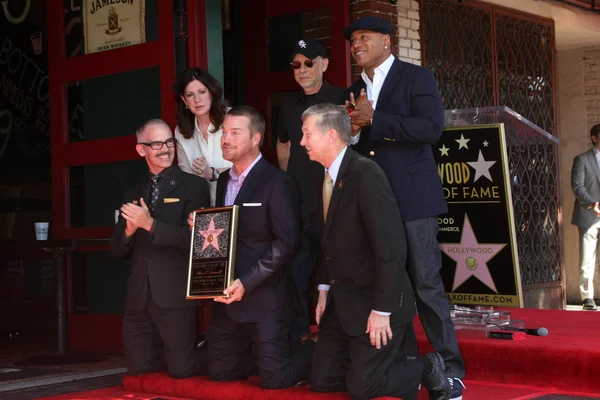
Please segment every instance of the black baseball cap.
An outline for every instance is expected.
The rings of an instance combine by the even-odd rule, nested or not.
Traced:
[[[390,35],[392,31],[392,26],[390,22],[382,18],[373,16],[366,16],[358,19],[350,24],[344,28],[343,33],[346,40],[350,40],[350,38],[353,32],[359,30],[363,30],[375,32]]]
[[[327,55],[326,52],[322,44],[318,40],[311,38],[306,38],[300,40],[294,44],[291,56],[292,60],[296,54],[300,54],[310,59],[314,59],[320,56],[326,59]]]

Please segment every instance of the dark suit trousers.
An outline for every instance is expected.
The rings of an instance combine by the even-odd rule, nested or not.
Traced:
[[[311,275],[316,262],[320,246],[318,238],[311,232],[302,233],[301,245],[296,254],[293,260],[291,268],[297,295],[299,306],[298,314],[293,321],[290,335],[293,343],[300,343],[302,334],[310,334],[310,327],[308,307],[308,292],[310,285]]]
[[[435,351],[441,354],[445,362],[447,375],[451,377],[464,378],[465,371],[464,364],[457,341],[454,326],[450,316],[449,303],[439,271],[441,267],[441,251],[437,240],[438,226],[437,218],[429,217],[405,223],[408,245],[408,253],[407,270],[417,298],[417,307],[419,316],[428,339]]]
[[[329,304],[320,325],[319,335],[315,349],[310,382],[312,390],[319,392],[331,392],[348,391],[353,400],[364,400],[382,396],[401,397],[406,400],[416,400],[423,367],[422,361],[415,359],[407,361],[398,357],[400,351],[407,348],[413,341],[406,341],[407,333],[413,330],[412,323],[392,330],[393,338],[387,345],[378,350],[370,343],[369,335],[365,334],[358,336],[349,336],[345,333],[332,304]]]
[[[258,368],[262,387],[270,389],[291,387],[303,379],[308,378],[314,347],[314,342],[310,341],[305,345],[296,347],[293,352],[290,344],[289,335],[292,320],[262,322],[258,323],[238,323],[232,320],[226,313],[224,307],[214,307],[208,333],[209,337],[208,358],[209,378],[214,381],[223,381],[244,380]]]
[[[153,300],[148,287],[147,303],[142,311],[125,310],[123,322],[123,337],[128,374],[136,375],[140,374],[167,370],[170,375],[175,378],[186,378],[197,374],[197,356],[195,351],[196,337],[196,307],[179,308],[169,309],[159,307]]]

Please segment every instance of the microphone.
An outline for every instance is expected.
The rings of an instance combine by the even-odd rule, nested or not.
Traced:
[[[545,327],[537,328],[519,328],[512,326],[505,326],[500,328],[503,330],[506,330],[523,332],[527,334],[527,335],[540,336],[546,336],[548,335],[548,331]]]
[[[524,332],[528,335],[539,336],[547,336],[548,334],[548,330],[544,327],[540,327],[542,328],[531,328],[527,329],[523,328],[518,329],[519,331]]]

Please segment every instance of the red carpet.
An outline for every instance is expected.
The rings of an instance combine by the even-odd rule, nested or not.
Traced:
[[[527,335],[525,340],[519,341],[474,337],[469,332],[457,331],[460,346],[465,362],[467,373],[467,379],[481,381],[496,382],[556,388],[561,390],[600,393],[600,374],[598,368],[600,357],[600,313],[592,312],[530,309],[511,309],[511,318],[524,320],[526,328],[546,327],[549,332],[548,336],[542,337]],[[432,351],[418,320],[415,324],[420,352]]]
[[[570,393],[526,386],[512,385],[471,381],[465,381],[469,389],[464,393],[463,400],[525,400],[536,399],[543,395],[554,394],[590,396],[590,394],[580,393]],[[209,393],[208,388],[200,393],[199,397],[190,397],[186,398],[168,396],[155,394],[145,394],[128,391],[119,386],[102,389],[42,398],[38,400],[152,400],[159,396],[161,400],[175,400],[206,399],[219,398],[215,396],[206,395]],[[343,395],[335,395],[327,397],[329,399],[339,399],[348,400],[348,397]],[[422,390],[418,400],[427,400],[428,396],[426,391]],[[279,397],[284,400],[296,398],[286,394]],[[311,393],[306,389],[303,389],[305,394]],[[256,398],[265,398],[256,396]],[[305,399],[310,397],[301,397]]]
[[[525,309],[511,309],[512,319],[524,319],[526,328],[546,327],[550,333],[547,337],[527,336],[525,340],[520,341],[489,339],[464,331],[458,331],[459,342],[465,361],[468,381],[487,382],[484,396],[482,391],[477,394],[479,386],[470,384],[465,392],[465,399],[532,399],[535,393],[541,394],[553,392],[558,389],[567,392],[600,393],[600,382],[597,363],[600,358],[600,313],[590,312]],[[289,400],[348,399],[346,394],[320,394],[311,392],[305,388],[292,388],[284,390],[263,390],[259,388],[256,378],[247,381],[224,383],[209,382],[205,377],[175,380],[163,374],[151,374],[139,377],[126,376],[123,383],[126,391],[157,394],[205,400],[234,400],[283,399]],[[421,353],[431,350],[418,319],[415,324]],[[495,389],[491,390],[489,386],[501,387],[491,382],[511,384],[506,388],[516,392],[506,394]],[[497,392],[500,397],[494,397]]]
[[[71,393],[63,395],[39,398],[36,400],[154,400],[158,395],[154,394],[136,393],[126,391],[120,386],[115,386],[113,387],[105,388],[81,392]],[[188,400],[188,399],[166,396],[161,396],[160,400]]]

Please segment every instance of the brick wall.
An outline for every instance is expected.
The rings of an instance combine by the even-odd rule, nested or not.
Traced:
[[[329,53],[330,43],[330,12],[329,8],[322,8],[302,13],[302,37],[318,39],[323,45]]]
[[[600,46],[588,47],[584,48],[584,80],[588,131],[595,124],[600,123]]]
[[[419,6],[419,0],[397,0],[397,4],[393,4],[388,0],[350,0],[350,22],[354,21],[360,17],[372,15],[384,18],[392,23],[392,54],[398,56],[401,60],[421,65],[420,19]],[[310,37],[320,40],[329,52],[330,42],[330,29],[329,10],[325,8],[306,12],[302,14],[303,23],[302,28],[304,37]],[[360,76],[361,68],[352,63],[352,82]]]
[[[389,0],[350,0],[350,22],[354,21],[363,16],[376,16],[387,19],[392,25],[392,54],[398,55],[399,47],[398,33],[400,29],[398,25],[398,6],[395,4],[391,4]],[[352,66],[352,81],[359,78],[362,69],[353,63]]]
[[[399,47],[397,55],[401,60],[415,64],[421,65],[421,58],[420,23],[419,2],[415,0],[398,0],[397,6],[398,18],[398,33]]]

